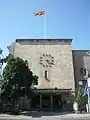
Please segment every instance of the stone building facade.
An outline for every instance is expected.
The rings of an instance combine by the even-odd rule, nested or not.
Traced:
[[[30,108],[35,109],[48,109],[52,110],[55,109],[59,109],[63,107],[66,108],[67,109],[69,108],[70,110],[70,105],[71,105],[73,101],[73,97],[75,92],[75,82],[73,65],[72,46],[71,47],[72,39],[16,39],[16,40],[12,45],[8,47],[11,54],[12,54],[16,57],[19,57],[23,59],[28,61],[30,69],[34,72],[33,73],[39,77],[38,85],[37,86],[33,86],[33,88],[32,88],[36,95],[31,102]],[[78,61],[74,60],[76,64],[76,62]],[[77,75],[77,79],[79,79],[78,77]],[[74,51],[73,52],[75,55]],[[62,105],[63,103],[63,106]],[[71,108],[72,110],[72,107]]]
[[[78,87],[81,87],[82,89],[81,88],[82,92],[82,94],[87,83],[87,77],[90,77],[90,51],[88,50],[74,50],[72,51],[73,59],[74,73],[75,82],[76,90],[77,93]]]

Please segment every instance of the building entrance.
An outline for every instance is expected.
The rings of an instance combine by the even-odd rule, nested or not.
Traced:
[[[43,95],[42,98],[42,109],[45,110],[49,110],[51,108],[50,99],[50,95]]]
[[[61,95],[54,95],[53,98],[53,109],[55,110],[59,110],[63,107],[63,103],[62,100]]]

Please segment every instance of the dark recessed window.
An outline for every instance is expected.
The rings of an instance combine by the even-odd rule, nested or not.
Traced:
[[[48,65],[45,66],[48,67]]]
[[[81,74],[83,74],[83,68],[81,68],[80,71]]]
[[[86,75],[86,68],[81,68],[80,71],[81,76],[82,75]]]
[[[47,78],[47,70],[45,70],[45,78]]]

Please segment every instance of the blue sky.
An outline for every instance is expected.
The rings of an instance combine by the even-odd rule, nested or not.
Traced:
[[[0,49],[1,47],[4,51],[3,54],[6,55],[7,51],[7,45],[10,45],[15,39],[20,38],[44,38],[45,36],[44,37],[45,29],[44,31],[45,23],[44,25],[45,19],[45,17],[43,16],[39,17],[35,17],[33,13],[41,10],[44,9],[46,10],[47,29],[47,33],[46,37],[49,38],[71,38],[73,39],[72,46],[73,49],[90,49],[90,44],[89,46],[90,40],[90,0],[0,0],[0,44]]]

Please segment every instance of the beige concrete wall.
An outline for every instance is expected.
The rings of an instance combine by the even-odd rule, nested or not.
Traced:
[[[15,49],[15,53],[13,54],[17,57],[18,56],[23,59],[28,61],[30,69],[34,72],[33,73],[39,77],[39,82],[37,88],[54,88],[56,87],[60,89],[70,89],[74,90],[74,75],[73,71],[72,54],[72,50],[70,41],[65,42],[65,41],[60,42],[58,41],[54,41],[34,42],[36,43],[29,41],[24,41],[22,42],[16,42]],[[42,56],[44,52],[44,54],[49,54],[54,57],[54,65],[50,68],[43,67],[40,63],[40,56]],[[45,79],[45,70],[49,71],[48,72],[48,77],[49,81]]]

